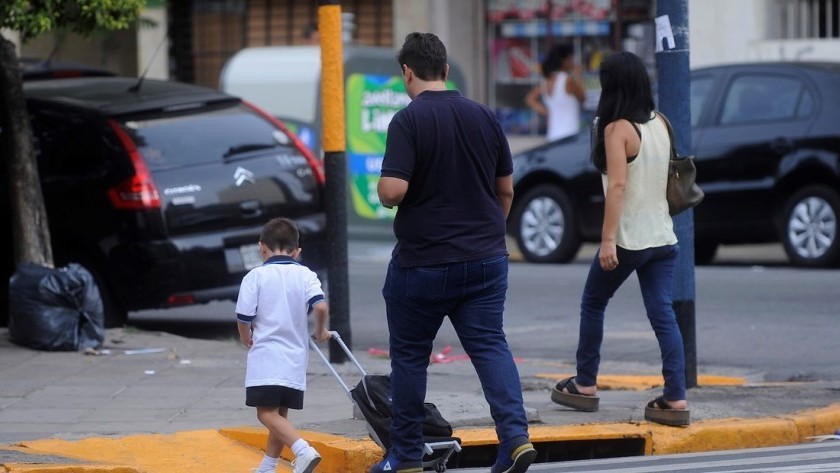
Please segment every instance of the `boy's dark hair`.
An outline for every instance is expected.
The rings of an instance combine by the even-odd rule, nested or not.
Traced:
[[[632,53],[627,51],[611,54],[600,65],[600,82],[602,90],[596,114],[597,120],[594,133],[592,153],[591,157],[594,164],[602,173],[606,173],[606,155],[604,139],[604,132],[607,125],[612,122],[623,118],[633,123],[645,123],[653,118],[654,104],[650,80],[646,67],[639,57]]]
[[[295,222],[287,218],[274,218],[264,225],[260,237],[260,241],[272,251],[278,251],[282,250],[290,253],[296,250],[299,246],[299,231]]]
[[[423,81],[446,80],[447,55],[445,46],[437,36],[431,33],[424,33],[414,32],[407,35],[403,45],[397,55],[397,60],[401,68],[404,64],[411,68],[415,75]]]
[[[563,64],[569,56],[573,55],[573,50],[571,46],[564,44],[560,44],[552,47],[542,62],[540,67],[545,78],[549,78],[552,73],[561,69]]]

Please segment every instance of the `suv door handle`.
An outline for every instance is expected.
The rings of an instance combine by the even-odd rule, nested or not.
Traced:
[[[249,218],[253,218],[261,216],[263,213],[260,202],[256,200],[251,200],[247,201],[240,202],[240,208],[242,211],[243,215]]]

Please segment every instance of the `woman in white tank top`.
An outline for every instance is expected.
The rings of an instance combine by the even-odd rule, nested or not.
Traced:
[[[605,208],[601,245],[591,266],[582,296],[577,361],[577,375],[559,382],[552,392],[552,401],[584,411],[598,410],[596,382],[599,367],[605,308],[609,300],[621,285],[633,272],[637,273],[647,314],[660,346],[665,384],[663,394],[646,405],[645,420],[670,425],[687,425],[690,421],[685,389],[685,363],[683,342],[672,306],[672,285],[679,248],[666,201],[666,185],[670,151],[670,140],[665,123],[654,109],[649,77],[642,61],[632,53],[622,52],[611,55],[602,62],[600,73],[602,92],[597,111],[592,156],[594,164],[604,175]]]
[[[580,65],[575,65],[571,47],[564,45],[559,45],[552,48],[541,65],[542,72],[545,80],[531,90],[525,97],[526,104],[540,115],[547,117],[547,128],[546,137],[548,141],[554,141],[576,135],[580,129],[580,109],[585,99],[585,90],[582,82]]]

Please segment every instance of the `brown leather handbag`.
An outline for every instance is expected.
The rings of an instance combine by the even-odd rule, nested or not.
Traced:
[[[674,134],[672,127],[668,119],[663,114],[659,113],[667,127],[671,145],[669,167],[666,192],[670,216],[676,215],[699,204],[704,199],[704,192],[696,183],[696,169],[693,156],[679,156],[676,150]]]

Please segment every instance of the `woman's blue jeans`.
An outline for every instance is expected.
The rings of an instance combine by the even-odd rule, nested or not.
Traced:
[[[664,396],[667,400],[685,400],[685,359],[683,341],[672,305],[672,287],[677,255],[679,250],[678,244],[639,250],[628,250],[617,247],[618,267],[610,272],[601,268],[597,253],[592,263],[584,289],[581,305],[579,340],[576,357],[577,361],[576,383],[588,387],[596,384],[600,360],[600,350],[603,338],[604,315],[608,301],[632,272],[636,271],[648,317],[660,347],[662,362],[662,373],[665,381]]]
[[[391,379],[393,418],[391,430],[391,453],[400,462],[422,460],[422,424],[427,383],[427,371],[435,337],[444,319],[448,315],[464,349],[469,356],[478,376],[496,426],[497,435],[502,447],[516,437],[528,435],[519,373],[507,343],[503,327],[503,314],[508,282],[508,257],[504,255],[480,260],[445,264],[428,267],[401,268],[397,260],[391,260],[383,289],[390,335]]]

